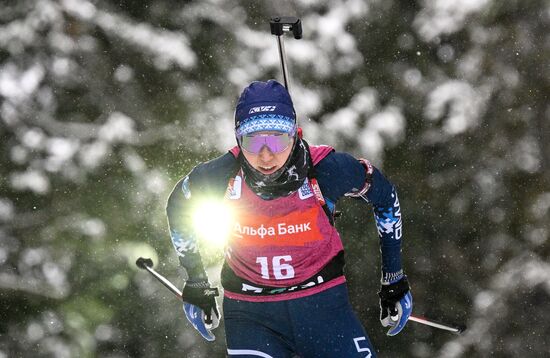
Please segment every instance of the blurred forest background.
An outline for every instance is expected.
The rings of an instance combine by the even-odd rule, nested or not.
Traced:
[[[335,0],[259,1],[225,0],[184,1],[168,0],[1,0],[0,17],[0,357],[225,357],[223,326],[216,330],[217,341],[208,344],[188,325],[177,299],[133,263],[140,256],[152,257],[158,269],[180,287],[183,282],[169,237],[164,212],[166,199],[175,182],[199,162],[220,154],[233,145],[233,108],[239,93],[252,80],[282,79],[276,41],[269,31],[269,18],[274,15],[299,16],[303,23],[304,39],[285,37],[291,92],[306,139],[315,144],[327,144],[372,161],[398,186],[404,221],[404,265],[414,291],[415,313],[450,322],[466,322],[469,328],[461,337],[412,322],[397,337],[387,337],[378,320],[379,260],[378,241],[370,207],[344,199],[339,205],[344,214],[338,223],[347,251],[347,273],[354,305],[381,357],[550,357],[550,262],[550,0],[418,0]],[[213,281],[217,280],[221,255],[204,253]]]

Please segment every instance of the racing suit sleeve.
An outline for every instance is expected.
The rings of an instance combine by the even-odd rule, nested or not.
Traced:
[[[168,199],[166,210],[171,240],[181,265],[186,270],[189,282],[208,280],[198,248],[197,237],[192,225],[192,201],[190,177],[188,175],[176,184]]]
[[[400,205],[395,187],[380,171],[364,159],[358,159],[347,153],[333,152],[320,162],[317,167],[318,180],[330,210],[334,210],[334,203],[343,196],[351,197],[366,201],[372,205],[379,238],[382,261],[382,283],[391,283],[399,281],[403,276],[401,257],[402,225]]]
[[[400,204],[395,186],[376,168],[371,165],[368,161],[362,159],[358,161],[364,166],[366,174],[365,185],[362,190],[346,194],[347,196],[360,197],[373,205],[373,210],[380,243],[380,247],[382,259],[382,283],[395,283],[403,278],[403,272],[401,260],[402,224]]]
[[[400,205],[396,189],[394,185],[386,179],[378,169],[374,168],[371,187],[367,194],[367,198],[373,205],[374,213],[380,244],[382,255],[382,283],[393,283],[399,281],[403,276],[403,272],[401,260],[402,228],[402,222]]]

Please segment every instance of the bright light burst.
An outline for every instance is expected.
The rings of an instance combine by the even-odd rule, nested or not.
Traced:
[[[232,218],[232,213],[229,207],[220,201],[204,201],[196,207],[193,217],[193,223],[195,230],[207,244],[214,246],[221,247],[225,246],[228,237],[230,233]]]

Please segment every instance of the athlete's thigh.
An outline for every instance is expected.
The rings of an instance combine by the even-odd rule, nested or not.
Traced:
[[[236,357],[243,358],[248,357],[281,358],[289,358],[293,356],[290,340],[285,334],[285,327],[276,319],[271,317],[269,308],[259,309],[261,305],[232,300],[225,298],[223,306],[224,308],[224,319],[228,352],[229,357]]]
[[[346,286],[340,285],[313,296],[302,303],[297,309],[302,311],[303,318],[296,323],[296,337],[299,353],[304,358],[314,357],[318,358],[327,357],[351,357],[374,358],[376,353],[364,328],[352,308],[349,299]]]

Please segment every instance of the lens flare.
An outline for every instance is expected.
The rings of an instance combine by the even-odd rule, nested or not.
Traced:
[[[225,246],[230,233],[232,217],[232,213],[229,207],[218,201],[205,201],[196,206],[196,208],[193,216],[193,224],[195,228],[195,232],[199,234],[204,243],[210,246],[216,246],[218,247]]]

